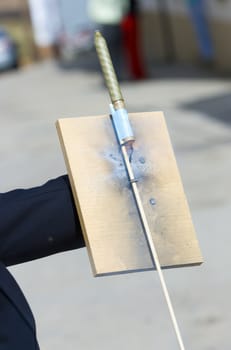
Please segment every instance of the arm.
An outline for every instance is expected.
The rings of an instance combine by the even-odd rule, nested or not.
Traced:
[[[85,246],[80,225],[74,204],[72,194],[67,176],[63,176],[56,179],[52,180],[41,186],[26,190],[22,189],[14,190],[0,195],[0,260],[6,265],[11,265],[21,263],[53,254],[64,251],[79,248]]]

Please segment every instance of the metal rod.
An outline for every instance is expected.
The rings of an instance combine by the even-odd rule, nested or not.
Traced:
[[[121,148],[123,158],[128,175],[137,208],[143,228],[143,229],[151,255],[153,261],[156,267],[160,280],[162,288],[166,301],[176,335],[179,344],[180,350],[185,350],[185,349],[179,328],[170,298],[161,268],[158,255],[154,244],[149,226],[147,220],[139,193],[136,180],[135,179],[132,167],[127,152],[126,145],[122,145]]]

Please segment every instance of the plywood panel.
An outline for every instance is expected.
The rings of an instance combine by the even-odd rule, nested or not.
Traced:
[[[149,253],[127,177],[125,169],[109,115],[62,119],[58,120],[57,127],[80,220],[93,270],[94,275],[98,276],[108,274],[154,269]],[[129,115],[136,139],[132,159],[132,164],[135,174],[138,179],[138,186],[153,238],[163,268],[198,264],[202,263],[202,258],[175,159],[162,112],[153,112],[149,113],[137,113]]]

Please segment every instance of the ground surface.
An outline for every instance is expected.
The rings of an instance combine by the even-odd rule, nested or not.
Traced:
[[[201,267],[166,270],[165,275],[187,349],[202,350],[230,350],[231,296],[230,248],[231,244],[230,225],[231,199],[230,177],[231,165],[231,85],[229,80],[208,76],[197,71],[185,69],[179,71],[170,68],[158,71],[154,79],[137,83],[123,83],[122,87],[129,111],[141,111],[164,110],[169,129],[205,262]],[[103,349],[178,349],[156,273],[150,272],[94,279],[89,264],[86,249],[54,256],[11,268],[11,270],[26,294],[37,320],[38,336],[42,350]],[[0,159],[0,192],[17,187],[28,187],[37,185],[66,172],[54,124],[57,118],[108,113],[108,97],[98,74],[75,70],[63,71],[50,62],[17,72],[0,75]]]

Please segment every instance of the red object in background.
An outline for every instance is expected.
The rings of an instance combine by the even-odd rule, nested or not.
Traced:
[[[137,79],[144,79],[146,76],[146,74],[142,57],[142,52],[140,43],[139,38],[138,27],[136,17],[134,14],[128,14],[123,20],[121,24],[123,40],[123,45],[125,53],[125,57],[127,61],[128,68],[132,78]]]

